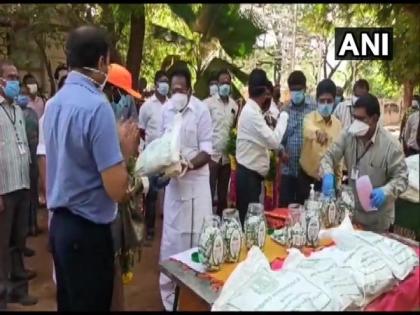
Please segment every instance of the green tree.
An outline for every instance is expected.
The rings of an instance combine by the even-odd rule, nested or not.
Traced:
[[[252,52],[256,39],[263,31],[252,22],[240,13],[240,4],[194,4],[190,5],[180,4],[168,4],[170,10],[182,21],[185,26],[179,29],[175,30],[169,26],[154,25],[154,34],[155,38],[178,45],[182,42],[185,46],[185,54],[186,60],[179,55],[170,56],[163,62],[162,67],[169,70],[181,60],[185,60],[192,69],[196,79],[194,87],[195,94],[201,98],[207,96],[207,82],[211,74],[222,68],[228,68],[240,82],[246,82],[248,78],[247,74],[237,67],[233,62],[233,58],[244,58]]]

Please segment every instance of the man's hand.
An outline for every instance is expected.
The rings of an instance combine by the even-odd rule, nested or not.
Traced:
[[[120,142],[122,153],[126,161],[132,156],[136,156],[139,143],[139,130],[137,124],[131,120],[121,121],[121,119],[118,123],[118,129]]]
[[[323,145],[327,144],[328,140],[328,136],[326,132],[318,130],[316,132],[316,139],[319,144]]]
[[[4,211],[5,210],[5,206],[4,201],[2,196],[0,196],[0,213]]]
[[[372,192],[370,198],[372,207],[379,208],[385,203],[386,199],[385,193],[383,189],[381,188],[374,188]]]
[[[283,164],[288,164],[289,160],[289,156],[285,151],[281,151],[280,154],[280,158]]]

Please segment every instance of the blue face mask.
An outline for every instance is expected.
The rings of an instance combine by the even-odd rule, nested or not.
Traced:
[[[6,86],[4,87],[3,88],[5,95],[9,98],[13,100],[19,95],[20,91],[20,84],[18,80],[9,80],[11,81],[6,81]]]
[[[230,92],[230,85],[228,84],[223,84],[219,86],[219,95],[223,97],[229,96]]]
[[[302,104],[305,98],[305,94],[304,91],[291,91],[291,95],[292,103],[293,105],[297,106]]]
[[[337,96],[335,98],[335,103],[336,105],[340,103],[341,101],[341,97]]]
[[[323,118],[331,116],[333,109],[333,103],[328,103],[324,104],[318,103],[318,111]]]
[[[168,94],[169,90],[169,84],[166,82],[159,82],[158,85],[157,90],[160,95],[165,96]]]
[[[22,108],[26,108],[29,102],[29,97],[25,95],[18,95],[16,99],[15,100],[16,104]]]

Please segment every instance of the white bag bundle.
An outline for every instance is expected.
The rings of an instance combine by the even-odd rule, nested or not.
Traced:
[[[258,247],[255,246],[249,251],[247,259],[238,265],[225,284],[220,295],[212,307],[212,311],[339,311],[344,309],[341,299],[334,294],[326,287],[316,282],[295,270],[283,270],[279,272],[272,271],[265,256]]]
[[[167,168],[180,163],[181,159],[180,151],[181,147],[181,137],[182,117],[182,113],[177,113],[174,118],[172,127],[165,132],[163,136],[149,143],[137,160],[135,169],[136,173],[142,176],[154,175],[154,174],[162,172]]]

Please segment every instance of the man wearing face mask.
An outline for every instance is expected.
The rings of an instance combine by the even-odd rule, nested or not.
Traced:
[[[316,109],[316,105],[309,97],[305,95],[306,91],[306,76],[300,71],[294,71],[289,75],[288,84],[291,95],[291,101],[284,110],[289,116],[287,127],[282,143],[284,148],[281,152],[281,156],[283,164],[280,192],[280,207],[286,207],[292,203],[304,203],[299,199],[298,188],[298,183],[299,161],[301,154],[301,150],[303,142],[303,122],[304,116]]]
[[[228,70],[220,70],[217,76],[218,80],[218,92],[214,95],[203,102],[208,106],[212,120],[213,132],[213,154],[209,163],[210,171],[210,183],[213,202],[215,195],[217,185],[217,214],[222,215],[222,211],[227,208],[227,195],[230,176],[230,161],[228,157],[225,153],[230,131],[236,121],[238,110],[238,106],[234,100],[230,97],[231,89],[231,76]]]
[[[300,158],[300,168],[298,178],[299,201],[308,199],[310,190],[310,184],[314,184],[315,191],[321,191],[321,179],[319,175],[319,171],[320,161],[330,145],[337,139],[341,131],[341,124],[339,120],[332,115],[336,93],[336,87],[333,81],[329,79],[324,79],[318,84],[316,92],[317,102],[317,110],[310,113],[305,116],[303,124],[303,141],[302,150]],[[339,163],[334,170],[338,184],[342,176],[341,168]]]
[[[359,98],[353,106],[353,122],[328,149],[321,162],[321,171],[323,175],[322,190],[324,195],[331,196],[334,191],[334,178],[333,171],[343,158],[350,175],[349,184],[353,189],[356,201],[355,213],[353,218],[355,223],[362,225],[363,229],[381,233],[387,231],[395,218],[394,202],[408,187],[408,172],[401,147],[396,139],[378,123],[380,116],[380,108],[378,99],[374,95],[369,94]],[[370,197],[371,207],[378,209],[368,212],[362,209],[356,190],[356,180],[364,175],[368,175],[374,189]]]
[[[335,109],[333,113],[340,121],[343,129],[347,129],[351,125],[353,121],[353,117],[352,113],[353,111],[353,107],[359,97],[367,95],[369,92],[369,83],[364,79],[360,79],[355,82],[353,89],[353,94],[351,100],[346,100],[338,104]]]
[[[172,96],[163,109],[161,131],[164,132],[173,125],[174,118],[177,113],[182,114],[181,141],[181,154],[186,161],[186,172],[183,176],[171,179],[165,191],[164,204],[163,229],[161,245],[160,260],[166,260],[171,256],[189,249],[198,245],[198,240],[204,218],[212,213],[211,195],[208,164],[211,158],[212,150],[212,123],[210,113],[206,105],[201,101],[192,95],[191,80],[191,74],[188,68],[180,67],[172,71],[170,82]],[[166,275],[160,274],[160,289],[163,304],[166,310],[173,310],[175,285]]]
[[[404,147],[406,147],[406,143],[404,140],[404,136],[407,122],[409,117],[414,113],[420,110],[420,96],[418,95],[413,95],[412,102],[411,106],[408,108],[406,110],[401,121],[400,130],[400,141],[402,141]]]
[[[24,268],[23,253],[25,246],[25,239],[27,234],[29,201],[30,175],[29,169],[30,155],[26,133],[24,117],[21,108],[14,103],[20,92],[20,84],[17,69],[11,62],[3,61],[0,65],[0,178],[0,310],[6,309],[8,300],[12,298],[8,293],[12,288],[8,287],[9,274],[12,283],[19,281],[24,282],[34,277],[34,273],[27,272]],[[26,295],[15,297],[16,301],[24,305],[32,305],[38,303],[35,298]]]
[[[217,75],[212,74],[210,78],[208,83],[209,87],[209,98],[210,98],[218,94],[218,90],[219,90],[218,86],[218,82]]]
[[[117,121],[130,119],[134,121],[138,120],[137,110],[133,98],[139,99],[141,95],[132,89],[132,78],[130,72],[122,66],[118,64],[110,64],[108,71],[108,78],[107,83],[104,88],[104,91],[110,101],[113,110]]]
[[[162,110],[167,101],[167,97],[169,90],[169,80],[166,72],[160,70],[156,72],[154,80],[155,84],[155,94],[151,97],[141,106],[139,114],[139,122],[140,134],[145,142],[145,146],[149,145],[154,140],[160,137],[160,132],[162,116]],[[146,226],[147,230],[146,237],[148,241],[153,240],[155,231],[156,204],[159,192],[155,191],[151,191],[146,197]]]
[[[66,53],[68,65],[71,70],[63,86],[50,101],[45,114],[43,125],[46,152],[47,196],[47,206],[53,213],[50,228],[50,243],[56,270],[57,290],[57,311],[109,311],[113,294],[114,270],[114,252],[111,228],[111,223],[115,220],[117,212],[117,202],[122,202],[128,199],[129,178],[125,163],[136,153],[138,144],[137,124],[128,121],[117,125],[112,108],[103,91],[106,82],[109,63],[110,44],[104,31],[92,26],[83,26],[76,29],[69,34],[66,44]]]
[[[28,107],[32,108],[37,113],[38,119],[43,115],[44,111],[45,103],[43,99],[38,95],[38,84],[35,77],[31,74],[27,74],[23,77],[22,82],[22,84],[27,87],[27,88],[29,92],[29,102]]]
[[[260,69],[254,69],[250,75],[248,85],[248,92],[250,97],[244,107],[239,117],[238,124],[238,131],[236,145],[236,159],[238,163],[237,174],[237,205],[242,225],[244,224],[245,218],[249,203],[259,202],[261,191],[261,184],[269,170],[270,156],[269,150],[279,150],[281,146],[281,142],[287,125],[287,115],[282,115],[274,130],[270,128],[264,118],[264,113],[269,109],[271,102],[271,94],[270,89],[272,86],[264,71]]]

